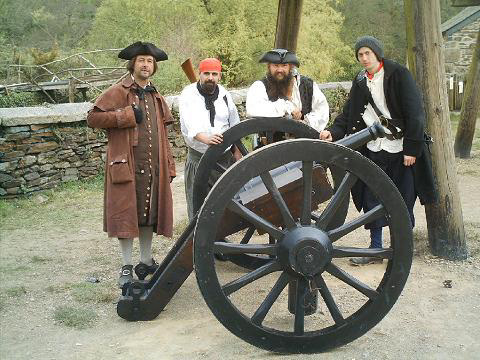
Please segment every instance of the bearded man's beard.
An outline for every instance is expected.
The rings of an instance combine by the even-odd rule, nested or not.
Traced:
[[[270,100],[275,101],[279,98],[287,98],[288,92],[293,76],[292,72],[289,72],[286,76],[281,79],[278,79],[273,75],[269,72],[267,72],[266,80],[267,80],[266,88],[267,94]]]
[[[200,85],[204,92],[211,94],[215,91],[216,83],[212,81],[205,81],[204,83]]]

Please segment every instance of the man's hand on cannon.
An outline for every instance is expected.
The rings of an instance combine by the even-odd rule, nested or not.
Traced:
[[[330,131],[326,130],[322,130],[319,135],[320,140],[328,141],[329,142],[333,141],[333,139]]]
[[[292,116],[294,120],[302,120],[302,112],[297,108],[295,108],[291,113]]]
[[[221,134],[212,134],[202,133],[198,133],[194,138],[199,141],[205,144],[210,145],[217,145],[222,143],[223,141],[223,135]]]

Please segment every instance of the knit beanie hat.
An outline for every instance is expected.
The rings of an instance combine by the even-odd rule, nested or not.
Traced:
[[[383,44],[377,39],[372,36],[365,36],[358,38],[355,44],[355,54],[358,62],[358,53],[359,49],[363,47],[367,47],[371,49],[377,56],[380,60],[384,58],[384,53]]]

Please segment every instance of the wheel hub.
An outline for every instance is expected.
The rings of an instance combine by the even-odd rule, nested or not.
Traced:
[[[329,264],[332,258],[332,245],[328,237],[325,232],[314,227],[310,226],[303,226],[294,229],[286,234],[279,245],[279,257],[280,261],[284,267],[304,276],[310,277],[322,272],[327,264]]]

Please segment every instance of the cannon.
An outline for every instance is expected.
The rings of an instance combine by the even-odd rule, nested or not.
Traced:
[[[378,166],[354,150],[372,139],[385,136],[383,127],[379,123],[332,144],[318,139],[318,132],[303,123],[283,118],[256,118],[245,120],[225,132],[223,144],[210,147],[201,159],[194,183],[194,207],[196,214],[149,281],[135,281],[125,286],[117,305],[118,316],[130,321],[152,320],[161,312],[194,269],[201,294],[215,317],[231,332],[252,345],[275,352],[290,353],[311,353],[320,352],[346,344],[365,334],[387,314],[401,293],[409,274],[413,253],[411,225],[407,209],[400,194],[391,180]],[[380,204],[368,212],[346,218],[350,190],[359,180],[372,190]],[[390,241],[380,249],[372,249],[359,245],[363,225],[382,217],[387,218]],[[349,257],[373,257],[384,259],[373,278],[363,279],[362,269],[345,266]],[[233,144],[243,153],[243,158],[227,169],[216,163]],[[249,135],[264,133],[268,144],[250,152],[242,140]],[[218,257],[240,266],[241,272],[230,271]],[[337,175],[333,187],[327,176],[327,168]],[[273,142],[276,133],[287,133],[286,140]]]

